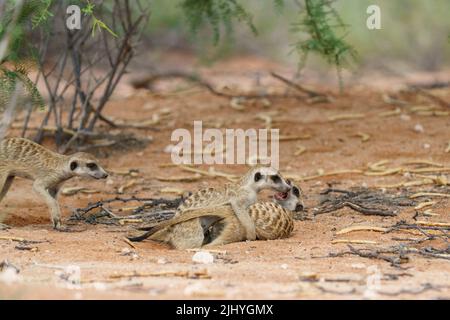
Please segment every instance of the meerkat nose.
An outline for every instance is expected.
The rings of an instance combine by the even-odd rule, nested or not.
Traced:
[[[102,178],[105,179],[110,175],[108,173],[104,173]]]
[[[304,209],[304,205],[302,203],[298,203],[296,206],[295,211],[303,211]]]

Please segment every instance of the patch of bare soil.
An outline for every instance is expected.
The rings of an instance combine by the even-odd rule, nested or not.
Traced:
[[[31,182],[17,179],[1,204],[2,222],[11,227],[0,231],[0,262],[6,260],[20,270],[19,275],[1,273],[0,298],[15,299],[93,299],[190,299],[194,298],[229,299],[331,299],[396,298],[431,299],[450,298],[449,206],[450,136],[450,109],[425,96],[412,93],[376,91],[367,87],[350,88],[344,95],[333,94],[332,103],[308,103],[303,100],[287,99],[244,101],[239,108],[230,106],[230,99],[214,96],[203,88],[181,81],[158,83],[158,93],[132,89],[124,85],[107,108],[106,117],[129,124],[147,124],[151,128],[121,129],[101,128],[114,134],[124,131],[152,140],[147,145],[126,149],[104,147],[99,154],[112,175],[107,182],[77,179],[69,181],[63,188],[82,187],[87,188],[72,195],[59,195],[66,222],[76,208],[86,207],[88,203],[117,196],[128,197],[175,198],[182,192],[227,182],[223,177],[197,176],[176,166],[164,166],[171,163],[170,154],[165,151],[174,128],[192,129],[194,120],[203,120],[204,127],[233,128],[264,128],[269,124],[287,138],[280,142],[280,168],[283,173],[292,177],[303,189],[309,220],[296,221],[293,236],[284,240],[243,242],[218,247],[213,264],[201,265],[191,262],[194,252],[174,250],[150,241],[129,244],[123,238],[135,224],[131,221],[109,225],[70,221],[75,232],[56,232],[51,229],[47,207],[31,190]],[[273,65],[244,59],[222,64],[207,74],[216,84],[233,83],[229,91],[264,88],[267,92],[285,92],[286,85],[268,76],[255,81],[252,75],[257,70],[273,69]],[[338,199],[339,194],[323,192],[330,188],[344,190],[377,190],[386,195],[413,200],[414,204],[385,207],[394,214],[386,215],[366,214],[348,203],[364,206],[366,202],[351,197]],[[137,204],[133,202],[109,207],[120,215],[129,215]],[[219,171],[234,174],[244,174],[246,166],[214,166]],[[428,91],[444,100],[450,101],[449,88]],[[195,178],[184,181],[169,181],[175,177]],[[338,207],[318,214],[317,207],[328,208]],[[197,167],[207,171],[207,165]]]

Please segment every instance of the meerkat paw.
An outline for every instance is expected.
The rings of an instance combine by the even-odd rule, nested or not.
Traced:
[[[60,232],[69,232],[71,231],[69,227],[61,223],[61,220],[57,219],[59,220],[53,220],[53,229]]]
[[[67,225],[62,225],[60,222],[58,225],[54,225],[53,228],[55,231],[64,232],[69,232],[69,227],[65,226]]]

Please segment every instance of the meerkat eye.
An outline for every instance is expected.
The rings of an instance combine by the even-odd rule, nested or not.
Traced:
[[[273,175],[272,174],[271,179],[274,183],[279,183],[281,182],[281,178],[277,175]]]
[[[254,181],[256,182],[260,180],[262,177],[261,173],[260,172],[256,172],[254,177]]]
[[[91,170],[97,170],[98,168],[97,164],[93,163],[87,163],[86,166]]]
[[[296,197],[299,197],[300,196],[300,192],[298,188],[297,187],[293,187],[293,192]]]
[[[70,164],[70,170],[73,171],[78,167],[78,163],[76,161],[72,161]]]

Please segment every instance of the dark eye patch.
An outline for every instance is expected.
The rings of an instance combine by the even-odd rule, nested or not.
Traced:
[[[293,187],[293,192],[296,197],[299,197],[300,196],[300,192],[298,188],[297,187]]]
[[[261,173],[260,172],[256,172],[254,177],[254,181],[256,182],[260,180],[262,177]]]
[[[273,175],[272,174],[271,179],[274,183],[278,183],[281,182],[281,178],[277,175]]]
[[[93,163],[87,163],[86,165],[90,170],[94,170],[98,169],[98,168],[97,164]]]
[[[78,163],[75,161],[74,161],[70,163],[70,169],[73,171],[78,167]]]

